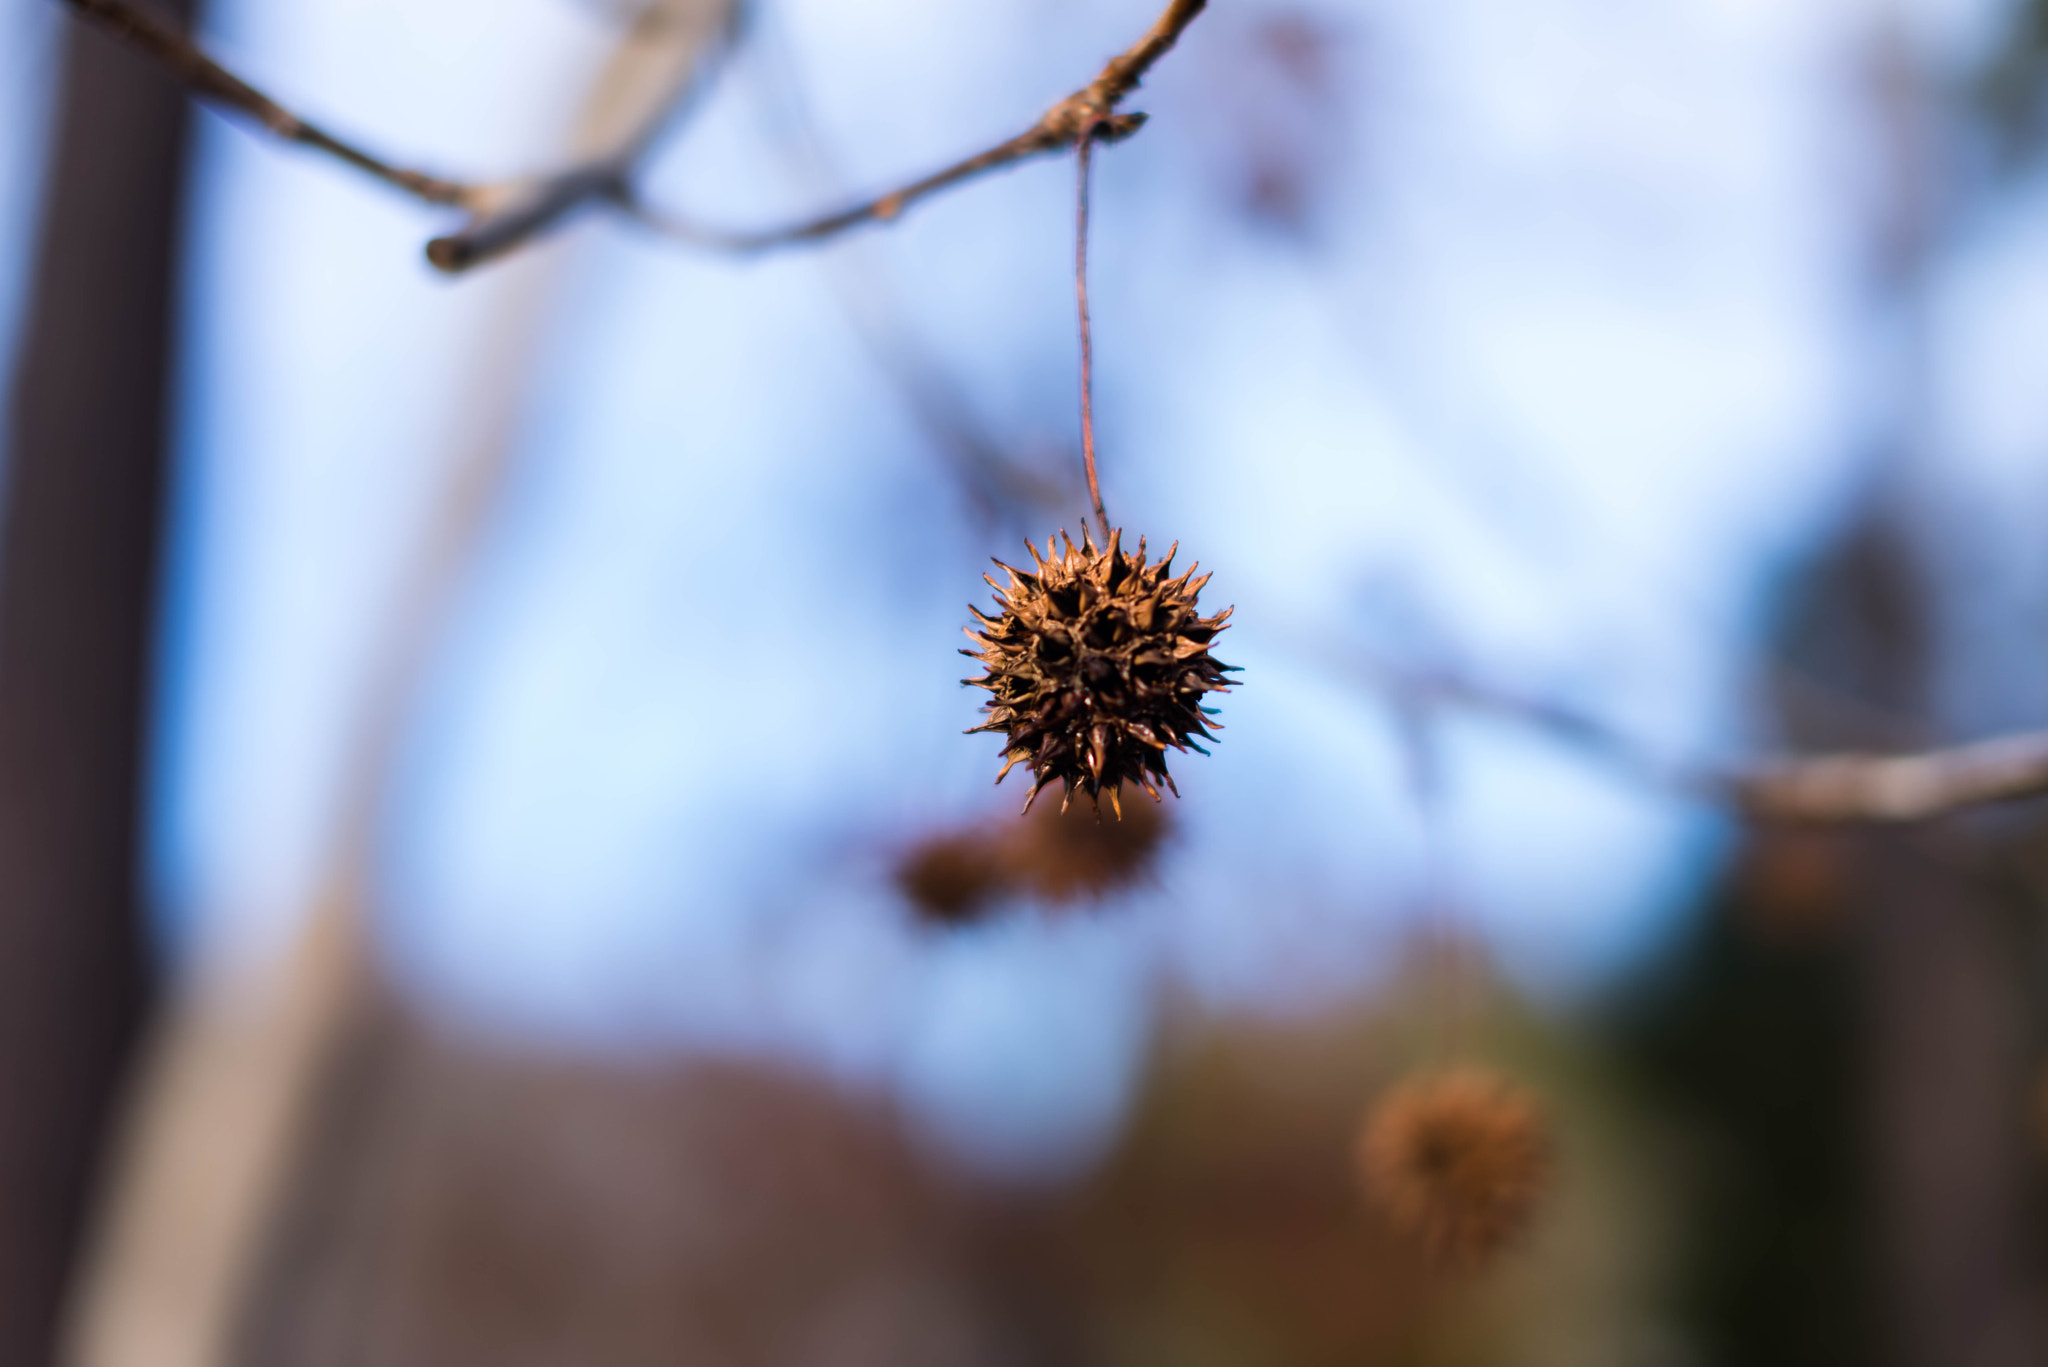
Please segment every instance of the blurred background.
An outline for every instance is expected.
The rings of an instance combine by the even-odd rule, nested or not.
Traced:
[[[0,353],[7,389],[0,523],[0,1360],[140,1367],[528,1364],[1399,1364],[2020,1367],[2048,1362],[2048,808],[2028,803],[1885,831],[1764,825],[1707,798],[1692,778],[1787,753],[1940,745],[2048,725],[2048,5],[2036,0],[1216,0],[1131,101],[1153,121],[1097,158],[1092,288],[1104,494],[1115,521],[1215,573],[1204,603],[1238,609],[1217,653],[1244,671],[1214,757],[1175,760],[1181,797],[1124,836],[1018,818],[956,649],[987,560],[1080,524],[1071,162],[1047,158],[962,186],[886,225],[755,259],[694,251],[600,210],[459,279],[421,255],[450,218],[189,103],[160,71],[48,0],[0,0]],[[758,0],[639,177],[647,200],[726,226],[770,224],[891,187],[1025,128],[1156,17],[1148,0]],[[268,93],[406,163],[485,181],[557,166],[590,86],[642,18],[635,0],[179,0],[212,51]],[[1529,1239],[1477,1274],[1433,1268],[1362,1196],[1352,1150],[1373,1097],[1450,1049],[1534,1089],[1554,1126],[1560,1180]]]

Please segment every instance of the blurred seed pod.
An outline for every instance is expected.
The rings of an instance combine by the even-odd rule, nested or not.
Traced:
[[[920,842],[905,854],[896,868],[895,880],[920,919],[936,926],[968,925],[982,918],[1010,888],[1009,860],[1000,840],[981,828],[937,835]]]
[[[1060,810],[1046,803],[1021,821],[1006,822],[1005,855],[1010,877],[1018,886],[1056,904],[1109,895],[1142,881],[1151,871],[1172,823],[1162,802],[1147,798],[1132,786],[1120,793],[1121,818],[1111,809],[1112,804],[1083,798]]]
[[[1498,1255],[1528,1231],[1554,1179],[1553,1149],[1548,1125],[1534,1096],[1495,1073],[1475,1066],[1410,1079],[1383,1098],[1366,1120],[1357,1151],[1367,1192],[1396,1228],[1421,1242],[1431,1259],[1462,1269],[1473,1269]]]
[[[970,925],[990,913],[1003,898],[1026,893],[1053,905],[1107,897],[1146,880],[1173,825],[1165,805],[1128,788],[1121,793],[1122,816],[1084,796],[1062,809],[1043,804],[1021,820],[1007,815],[979,825],[933,835],[910,848],[896,864],[895,881],[921,921],[940,926]]]
[[[1766,942],[1788,948],[1819,944],[1838,937],[1847,920],[1855,895],[1852,855],[1841,833],[1829,829],[1793,825],[1765,824],[1753,830],[1737,864],[1735,882],[1736,910],[1745,928]]]

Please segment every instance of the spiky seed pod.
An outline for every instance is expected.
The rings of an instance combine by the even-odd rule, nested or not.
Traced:
[[[1040,808],[1023,822],[1008,822],[1007,854],[1013,880],[1048,901],[1058,903],[1110,895],[1141,881],[1149,872],[1171,825],[1163,806],[1135,801],[1122,809],[1122,820],[1102,820],[1094,802],[1082,801],[1062,809]]]
[[[1554,1170],[1552,1142],[1541,1108],[1531,1095],[1488,1069],[1468,1067],[1409,1080],[1386,1096],[1367,1119],[1358,1152],[1367,1189],[1396,1228],[1420,1240],[1433,1258],[1462,1268],[1475,1267],[1503,1250],[1527,1230],[1550,1187]]]
[[[1011,873],[1008,852],[1001,841],[978,829],[932,836],[908,851],[896,867],[896,882],[922,920],[935,925],[958,926],[975,923],[1009,888]]]
[[[982,626],[967,632],[978,648],[961,652],[981,661],[987,674],[963,682],[989,690],[988,721],[969,732],[1003,732],[1007,746],[999,781],[1020,761],[1035,775],[1027,813],[1039,792],[1056,780],[1064,783],[1063,808],[1077,788],[1094,800],[1107,793],[1112,811],[1121,816],[1118,789],[1127,782],[1158,798],[1160,784],[1174,787],[1165,762],[1167,749],[1207,751],[1198,742],[1213,739],[1202,699],[1209,692],[1227,691],[1231,669],[1207,653],[1231,610],[1203,619],[1196,598],[1210,576],[1194,579],[1195,567],[1170,579],[1176,546],[1158,563],[1147,564],[1143,539],[1134,557],[1121,551],[1119,530],[1098,550],[1085,530],[1079,548],[1062,532],[1058,552],[1050,538],[1044,556],[1027,543],[1035,568],[1029,573],[996,561],[1010,579],[1005,586],[986,576],[1001,610],[995,617],[970,607]]]

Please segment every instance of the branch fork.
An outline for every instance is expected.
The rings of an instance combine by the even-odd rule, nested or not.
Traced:
[[[175,24],[133,0],[63,0],[75,13],[150,56],[201,99],[248,117],[285,141],[313,148],[428,204],[466,210],[471,218],[459,231],[434,238],[427,246],[428,260],[451,274],[511,251],[588,206],[610,204],[669,237],[693,246],[737,253],[823,240],[860,224],[892,221],[921,199],[979,175],[1035,156],[1129,138],[1144,124],[1145,116],[1116,109],[1206,5],[1206,0],[1172,0],[1143,39],[1110,61],[1090,84],[1052,107],[1029,131],[945,169],[847,210],[766,231],[725,233],[646,206],[632,184],[641,158],[710,65],[710,56],[731,42],[743,7],[741,0],[655,0],[638,17],[594,87],[601,109],[581,134],[572,164],[558,173],[500,184],[458,181],[397,165],[296,115],[212,58]]]

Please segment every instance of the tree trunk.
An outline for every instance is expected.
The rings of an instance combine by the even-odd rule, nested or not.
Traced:
[[[97,33],[72,24],[66,34],[39,248],[8,411],[4,523],[0,523],[0,1156],[0,1363],[45,1364],[117,1090],[147,1008],[152,978],[138,867],[157,560],[167,451],[168,392],[187,101],[156,69]]]
[[[2035,1367],[2044,1360],[2038,1265],[2032,1248],[2026,1164],[2025,967],[2006,907],[1956,862],[1981,860],[1962,842],[1930,852],[1913,833],[1884,832],[1864,840],[1861,955],[1878,1219],[1884,1244],[1887,1360],[1902,1367]]]

